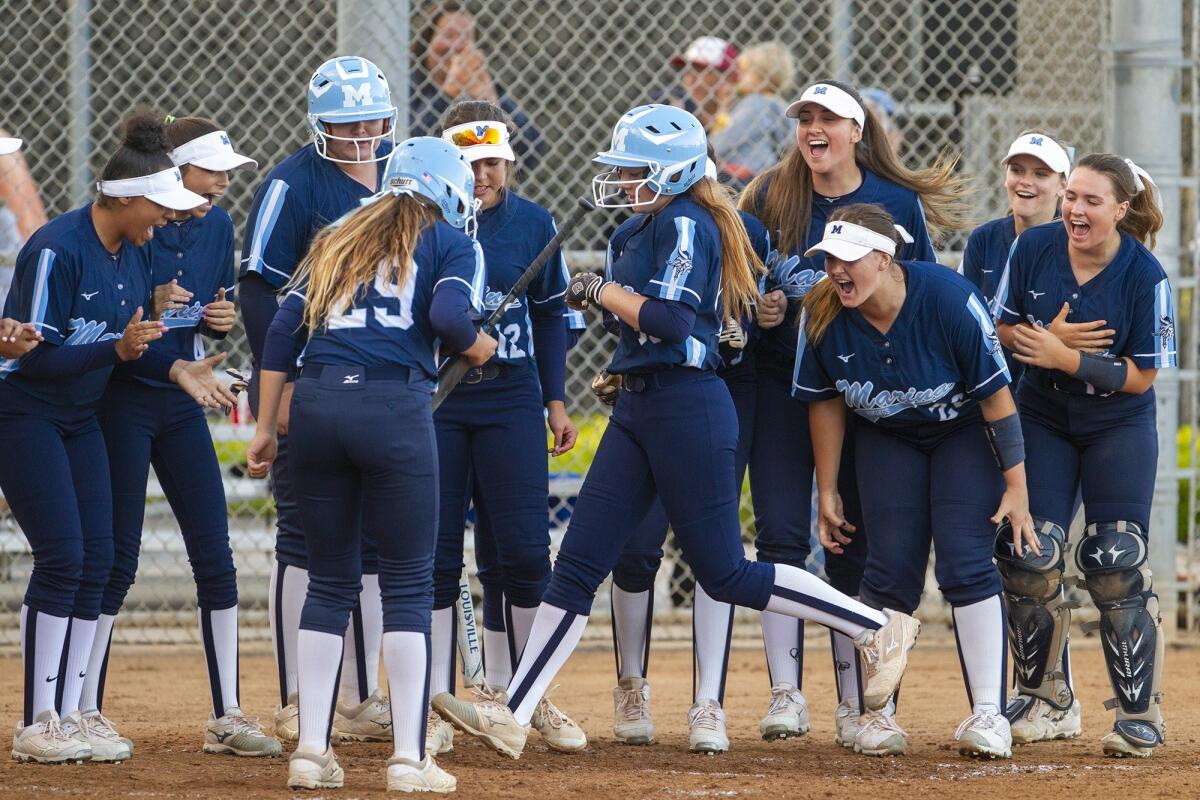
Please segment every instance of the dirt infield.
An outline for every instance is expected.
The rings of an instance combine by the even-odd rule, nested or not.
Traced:
[[[726,700],[732,751],[716,758],[687,754],[685,714],[691,698],[691,651],[660,649],[653,654],[650,674],[659,744],[639,749],[616,744],[611,736],[613,668],[612,653],[602,649],[576,653],[561,675],[555,700],[582,722],[592,741],[586,753],[570,757],[546,751],[535,733],[523,759],[513,763],[458,735],[455,751],[439,761],[459,779],[459,797],[554,800],[561,798],[779,797],[796,798],[1002,798],[1009,800],[1035,796],[1051,798],[1198,798],[1200,790],[1200,649],[1170,650],[1167,686],[1168,745],[1148,761],[1102,759],[1097,741],[1111,723],[1099,704],[1109,693],[1095,638],[1078,641],[1074,660],[1084,711],[1084,734],[1080,739],[1018,749],[1011,761],[976,763],[962,759],[950,745],[954,729],[967,710],[953,642],[922,642],[915,652],[903,692],[900,721],[910,734],[909,756],[883,760],[854,755],[832,743],[832,679],[828,653],[819,640],[809,639],[805,689],[813,714],[812,732],[805,739],[767,744],[758,737],[757,724],[767,700],[765,665],[760,649],[749,647],[733,651]],[[122,765],[38,766],[1,762],[0,797],[69,796],[97,798],[286,797],[284,760],[256,761],[201,754],[199,747],[207,697],[200,649],[115,649],[110,663],[107,711],[136,743],[136,758]],[[338,749],[347,787],[326,796],[358,798],[383,796],[386,745],[354,745]],[[275,701],[272,662],[265,654],[244,658],[242,688],[246,709],[268,718]],[[0,709],[6,721],[17,720],[20,703],[20,661],[0,657]]]

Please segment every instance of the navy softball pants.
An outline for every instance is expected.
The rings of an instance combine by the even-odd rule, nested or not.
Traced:
[[[53,407],[16,389],[0,387],[0,450],[7,456],[0,459],[0,488],[33,553],[33,567],[24,602],[29,608],[55,616],[95,620],[101,612],[101,597],[113,563],[112,502],[109,467],[102,434],[94,409]]]
[[[588,616],[597,589],[615,566],[632,532],[659,498],[686,559],[706,592],[716,600],[761,609],[771,600],[775,570],[771,564],[746,560],[741,540],[735,472],[735,453],[738,439],[737,418],[727,387],[714,373],[679,368],[655,376],[661,387],[638,392],[622,391],[585,482],[543,601],[571,613]]]
[[[912,613],[920,602],[932,543],[936,553],[935,575],[945,599],[954,607],[969,605],[1001,593],[1001,579],[992,559],[995,525],[990,521],[1004,492],[1004,484],[978,414],[956,422],[919,425],[900,431],[860,420],[855,431],[857,480],[862,490],[862,508],[870,542],[861,592],[864,604]],[[852,537],[864,536],[861,530]]]
[[[291,466],[309,559],[309,583],[300,628],[343,636],[360,593],[363,568],[360,530],[377,542],[384,631],[410,631],[429,634],[432,605],[432,570],[437,522],[437,450],[430,406],[432,386],[428,379],[353,365],[321,368],[302,375],[296,383],[290,421]],[[342,383],[350,375],[358,375],[359,383]]]
[[[136,576],[144,520],[148,474],[151,463],[179,525],[196,584],[198,607],[217,611],[237,605],[236,575],[229,539],[226,499],[220,469],[204,412],[185,392],[173,387],[155,387],[133,381],[115,380],[111,382],[99,406],[99,422],[104,435],[112,477],[114,559],[111,574],[103,595],[101,609],[104,614],[117,615]]]

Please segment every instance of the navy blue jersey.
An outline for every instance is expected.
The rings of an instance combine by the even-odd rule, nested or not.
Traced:
[[[240,275],[255,272],[276,289],[284,285],[306,253],[312,240],[320,229],[357,207],[359,201],[372,195],[372,191],[343,172],[338,164],[321,157],[310,143],[272,169],[255,194],[244,236]],[[391,150],[391,143],[382,142],[375,155],[386,156]],[[376,165],[381,179],[386,161],[381,159]]]
[[[227,299],[232,300],[236,289],[233,222],[226,211],[214,206],[204,217],[171,223],[155,231],[155,236],[149,245],[152,262],[152,286],[160,286],[176,279],[181,287],[193,293],[192,301],[187,307],[165,311],[160,320],[170,328],[161,339],[152,343],[150,347],[174,359],[197,360],[205,357],[203,307],[217,298],[218,290],[224,287]],[[165,383],[139,375],[131,378],[153,386],[176,387],[174,383]]]
[[[720,365],[719,337],[722,321],[720,294],[721,252],[720,234],[711,216],[686,195],[679,195],[654,215],[636,214],[620,225],[610,239],[605,270],[607,277],[632,292],[656,299],[684,303],[697,313],[693,330],[686,342],[676,344],[666,343],[620,322],[618,343],[608,370],[613,373],[647,373],[678,366],[712,370]]]
[[[302,364],[379,366],[400,365],[424,371],[430,380],[436,380],[435,351],[439,343],[429,321],[429,308],[435,290],[461,291],[469,296],[471,308],[480,312],[485,279],[484,259],[481,247],[461,231],[439,220],[420,234],[413,258],[412,268],[403,286],[384,283],[379,277],[363,292],[357,286],[354,300],[344,313],[329,318],[326,325],[310,337],[301,358]],[[291,291],[284,300],[284,307],[298,311],[305,299],[301,291]]]
[[[110,253],[98,239],[91,217],[91,203],[55,218],[33,234],[18,255],[11,289],[4,307],[3,316],[34,324],[49,344],[61,346],[81,345],[120,338],[138,306],[143,308],[145,319],[150,316],[152,290],[150,248],[123,241],[117,254]],[[20,358],[0,361],[0,380],[44,401],[61,406],[90,406],[100,399],[111,374],[112,366],[55,379],[30,379],[21,374]]]
[[[840,197],[826,197],[813,191],[811,217],[806,244],[790,253],[773,253],[766,285],[768,291],[781,288],[791,301],[803,297],[824,275],[824,256],[805,257],[803,253],[822,239],[826,222],[837,208],[855,203],[869,203],[881,206],[910,234],[914,241],[900,247],[896,255],[898,259],[908,261],[935,262],[936,258],[920,199],[916,192],[892,182],[868,170],[860,168],[863,180],[857,190]],[[795,320],[793,316],[782,324],[764,333],[762,345],[782,359],[790,360],[795,353],[796,341]],[[764,197],[767,185],[761,190]]]
[[[1014,218],[1010,215],[986,222],[971,232],[964,249],[961,265],[961,273],[979,289],[990,309],[994,301],[997,286],[1013,245],[1017,237]],[[1018,382],[1026,366],[1014,358],[1010,351],[1004,350],[1013,384]]]
[[[765,265],[770,257],[771,247],[770,235],[764,225],[758,218],[746,211],[738,211],[756,255]],[[741,320],[746,336],[746,344],[743,349],[737,350],[722,345],[720,351],[723,368],[732,367],[742,363],[761,333],[753,314]],[[763,291],[765,284],[765,276],[759,275],[759,292]]]
[[[850,409],[867,420],[889,427],[905,427],[917,423],[942,423],[979,416],[978,403],[1011,382],[990,315],[976,289],[958,273],[939,264],[927,262],[901,262],[906,275],[906,298],[887,335],[879,332],[857,309],[841,309],[817,344],[808,341],[805,314],[801,316],[792,392],[797,399],[811,402],[842,396]]]
[[[546,209],[510,191],[505,191],[501,203],[479,214],[477,238],[482,247],[487,265],[487,282],[484,304],[486,314],[493,312],[530,264],[556,233],[555,221]],[[565,261],[559,249],[524,293],[509,304],[496,328],[498,346],[494,360],[506,363],[532,362],[534,351],[532,317],[562,317],[565,305],[564,300],[568,277]]]
[[[1017,238],[1001,276],[991,310],[997,319],[1006,324],[1030,323],[1045,326],[1057,316],[1065,302],[1072,306],[1066,320],[1075,323],[1103,320],[1116,332],[1106,354],[1130,358],[1137,367],[1158,369],[1177,366],[1176,342],[1172,292],[1166,273],[1151,252],[1129,234],[1121,233],[1120,248],[1111,262],[1099,273],[1081,287],[1076,280],[1068,256],[1068,232],[1060,220],[1027,230]],[[1026,374],[1075,394],[1096,394],[1094,387],[1058,371],[1028,366]]]

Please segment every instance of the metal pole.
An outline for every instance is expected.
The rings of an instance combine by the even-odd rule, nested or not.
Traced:
[[[1137,162],[1153,176],[1161,194],[1165,219],[1154,251],[1174,286],[1180,279],[1180,187],[1182,165],[1180,85],[1182,61],[1182,3],[1153,0],[1112,0],[1111,58],[1115,113],[1112,122],[1112,150]],[[1159,457],[1150,527],[1150,563],[1168,637],[1175,636],[1177,596],[1176,589],[1177,488],[1176,439],[1179,422],[1180,378],[1175,370],[1160,370],[1156,382]]]
[[[831,72],[834,79],[848,83],[854,84],[854,0],[831,0],[830,14],[831,64]]]
[[[409,122],[410,69],[409,64],[411,0],[339,0],[337,15],[337,42],[339,55],[354,55],[364,57],[375,63],[387,78],[391,89],[392,102],[397,108],[396,137],[398,141],[408,137]]]
[[[91,197],[90,154],[91,149],[89,138],[91,121],[90,100],[91,94],[90,77],[89,24],[90,0],[77,0],[71,4],[69,44],[69,91],[68,98],[69,164],[68,207],[80,206]]]

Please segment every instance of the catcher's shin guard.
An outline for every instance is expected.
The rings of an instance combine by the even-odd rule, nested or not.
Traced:
[[[1100,630],[1104,658],[1116,697],[1104,703],[1107,709],[1116,708],[1115,732],[1137,748],[1153,748],[1164,741],[1164,724],[1160,710],[1164,647],[1157,595],[1152,591],[1151,573],[1146,564],[1148,556],[1147,536],[1139,524],[1131,521],[1090,523],[1076,552],[1076,561],[1091,596],[1100,612],[1100,622],[1087,627]]]
[[[1033,698],[1040,698],[1057,709],[1070,709],[1074,698],[1064,667],[1071,615],[1072,604],[1063,597],[1063,577],[1065,566],[1065,534],[1062,527],[1047,520],[1033,518],[1041,552],[1037,556],[1026,546],[1022,556],[1016,556],[1011,527],[1007,520],[998,527],[994,550],[998,568],[1002,576],[1008,608],[1008,631],[1018,697],[1004,713],[1011,723],[1022,715]]]

